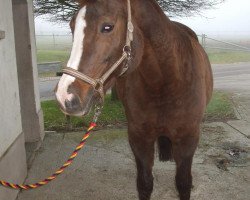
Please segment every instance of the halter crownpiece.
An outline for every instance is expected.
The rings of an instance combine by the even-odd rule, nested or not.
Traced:
[[[127,59],[127,61],[131,59],[131,44],[133,40],[133,36],[134,28],[132,21],[131,4],[130,0],[127,0],[128,16],[127,28],[126,43],[124,47],[123,48],[123,53],[121,57],[110,67],[108,71],[103,74],[102,77],[98,78],[99,79],[94,79],[72,68],[68,67],[63,68],[62,71],[63,73],[74,77],[80,80],[89,84],[99,93],[100,97],[104,100],[104,86],[103,86],[105,82],[110,76],[120,65],[123,61]],[[128,63],[126,63],[120,75],[120,76],[124,74],[128,69]]]

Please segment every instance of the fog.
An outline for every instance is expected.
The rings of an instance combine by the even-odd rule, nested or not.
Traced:
[[[211,35],[229,35],[250,36],[250,0],[227,0],[226,3],[221,4],[215,9],[204,12],[201,14],[206,17],[199,16],[187,18],[175,19],[189,26],[194,29],[198,33],[205,33]]]
[[[174,18],[172,19],[183,23],[187,25],[193,29],[199,34],[204,33],[208,35],[216,36],[220,35],[227,36],[234,36],[236,35],[240,37],[250,37],[250,0],[227,0],[225,3],[218,5],[216,9],[204,11],[201,16],[197,16],[186,18]],[[40,17],[36,19],[36,34],[71,34],[67,23],[63,23],[59,24],[46,21],[47,20]]]

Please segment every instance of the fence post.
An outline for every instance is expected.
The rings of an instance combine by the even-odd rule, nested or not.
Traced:
[[[55,49],[56,44],[55,41],[55,35],[53,33],[53,48]]]
[[[206,46],[206,35],[204,34],[202,34],[202,46],[205,50]]]

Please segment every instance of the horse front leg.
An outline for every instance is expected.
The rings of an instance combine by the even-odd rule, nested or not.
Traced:
[[[179,193],[180,200],[190,200],[190,197],[192,185],[192,175],[191,171],[193,156],[195,152],[198,143],[199,137],[198,135],[194,137],[192,136],[181,139],[178,143],[173,144],[173,156],[176,163],[176,176],[175,178],[176,182],[176,186]]]
[[[153,190],[153,180],[152,169],[154,162],[154,141],[146,137],[134,136],[136,135],[131,132],[129,132],[129,142],[132,150],[134,154],[137,168],[137,187],[139,198],[141,200],[150,200],[151,194]]]

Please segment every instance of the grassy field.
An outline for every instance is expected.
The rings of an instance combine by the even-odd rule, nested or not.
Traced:
[[[232,63],[243,62],[250,62],[250,52],[238,51],[234,51],[241,48],[230,45],[223,43],[223,41],[231,43],[250,48],[250,37],[243,37],[232,35],[232,37],[228,37],[226,34],[225,37],[220,37],[214,36],[211,38],[215,38],[222,42],[214,41],[208,37],[206,40],[206,50],[210,59],[211,63],[216,64]],[[36,41],[38,50],[37,54],[39,63],[43,62],[47,62],[60,61],[66,63],[69,57],[70,51],[72,44],[72,37],[70,33],[65,33],[65,35],[50,35],[36,35]],[[223,50],[223,48],[230,48],[234,50]],[[214,49],[218,47],[222,49]],[[201,43],[201,37],[199,37],[200,41]]]
[[[208,55],[211,63],[214,64],[226,64],[233,63],[246,62],[250,62],[250,52],[208,52]]]
[[[61,50],[39,50],[38,49],[37,54],[38,63],[48,62],[61,61],[62,63],[66,63],[69,57],[70,53],[69,51]]]
[[[93,113],[83,118],[73,117],[71,119],[71,127],[67,125],[67,121],[65,116],[58,107],[56,102],[54,100],[42,102],[42,108],[44,113],[44,117],[45,129],[48,130],[65,131],[82,129],[83,126],[87,126],[92,118]],[[208,121],[224,121],[228,119],[232,119],[235,118],[234,111],[232,104],[228,95],[220,92],[215,92],[213,96],[212,100],[208,107],[206,111],[205,117],[204,119]],[[114,126],[126,124],[126,118],[124,113],[124,109],[120,101],[111,101],[111,96],[107,94],[104,107],[102,114],[99,119],[98,125],[103,126],[113,125]]]

